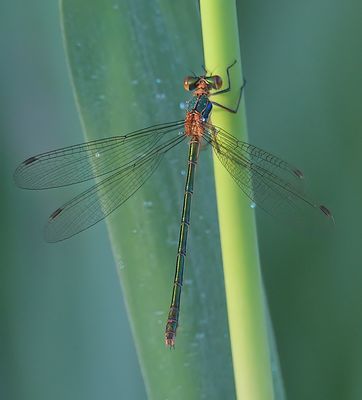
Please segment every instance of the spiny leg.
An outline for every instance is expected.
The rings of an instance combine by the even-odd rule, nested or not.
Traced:
[[[239,97],[238,98],[236,107],[234,109],[226,106],[217,102],[213,101],[211,101],[212,104],[223,109],[227,111],[235,114],[238,112],[238,108],[239,108],[242,96],[243,90],[246,84],[246,80],[244,78],[243,84],[240,89]]]
[[[229,70],[236,64],[237,60],[233,60],[235,61],[230,65],[228,66],[226,70],[228,79],[228,84],[227,88],[220,90],[216,92],[210,94],[209,96],[212,96],[228,92],[231,90],[231,82]]]
[[[232,113],[237,113],[240,103],[242,96],[243,90],[246,84],[246,80],[244,78],[243,83],[243,84],[240,89],[239,98],[238,96],[237,104],[235,108],[231,108],[224,105],[220,103],[213,101],[211,101],[212,104]],[[230,69],[235,65],[237,61],[235,60],[232,64],[227,67],[226,72],[227,72],[228,84],[227,88],[221,90],[210,94],[210,98],[212,96],[229,92],[231,90],[231,86]]]

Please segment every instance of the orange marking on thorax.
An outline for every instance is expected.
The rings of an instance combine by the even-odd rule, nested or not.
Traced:
[[[199,112],[195,111],[191,111],[186,114],[184,126],[185,126],[185,135],[190,137],[195,136],[201,139],[203,135],[204,131],[204,128],[202,116]]]

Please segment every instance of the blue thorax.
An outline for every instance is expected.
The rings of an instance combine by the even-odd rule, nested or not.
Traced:
[[[187,112],[196,111],[200,113],[203,117],[204,121],[208,121],[209,115],[212,109],[212,103],[209,101],[208,96],[204,95],[200,95],[202,96],[194,96],[188,103]]]

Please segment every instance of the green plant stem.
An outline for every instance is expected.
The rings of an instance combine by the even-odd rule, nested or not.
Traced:
[[[266,313],[263,303],[263,289],[260,268],[255,220],[249,201],[242,197],[240,191],[216,157],[214,157],[215,178],[225,285],[235,384],[238,399],[259,400],[269,400],[274,398],[271,366],[267,332]],[[222,75],[224,86],[227,81],[226,68],[237,59],[237,64],[230,69],[231,81],[231,91],[212,99],[233,109],[236,105],[242,82],[241,64],[235,0],[200,0],[205,63],[208,72]],[[243,99],[236,115],[214,106],[212,119],[213,123],[245,141],[247,137],[246,122]]]

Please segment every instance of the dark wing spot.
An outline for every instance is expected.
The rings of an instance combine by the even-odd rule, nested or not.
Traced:
[[[59,208],[53,212],[50,216],[49,218],[50,220],[54,220],[63,210],[62,208]]]
[[[304,175],[302,171],[298,169],[294,169],[293,172],[298,178],[303,179],[304,177]]]
[[[322,205],[320,205],[319,208],[327,217],[332,219],[333,223],[335,223],[335,221],[332,213],[326,206]]]
[[[320,205],[319,207],[320,209],[326,216],[331,217],[332,215],[329,209],[323,205]]]
[[[29,158],[23,162],[24,165],[28,165],[32,163],[37,160],[37,157],[33,156]]]

